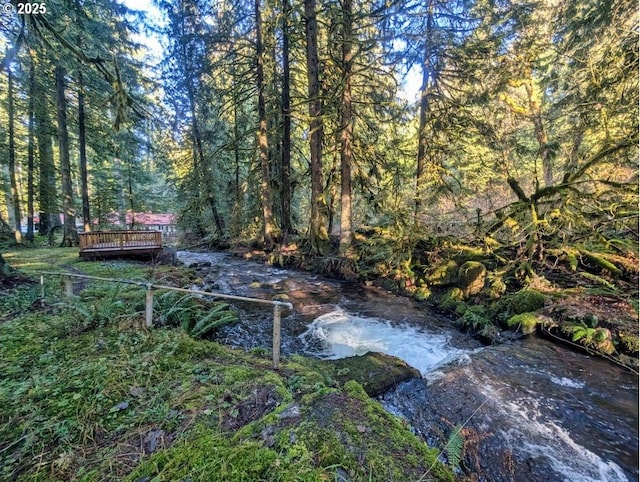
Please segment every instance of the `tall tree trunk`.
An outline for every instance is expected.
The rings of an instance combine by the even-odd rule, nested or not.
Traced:
[[[204,187],[207,197],[207,201],[212,212],[216,228],[220,235],[224,237],[224,223],[218,209],[216,197],[211,187],[211,183],[209,179],[204,178],[207,171],[205,163],[205,157],[203,144],[196,111],[195,98],[195,94],[191,88],[187,88],[191,111],[192,125],[192,133],[194,153],[196,158],[195,166],[196,174],[203,179]]]
[[[254,7],[255,5],[256,37],[256,58],[257,78],[258,100],[258,116],[259,124],[258,135],[259,155],[261,170],[261,199],[263,219],[263,234],[265,249],[270,250],[273,246],[273,217],[270,192],[269,171],[269,162],[266,109],[264,94],[264,49],[262,33],[262,22],[260,8],[261,0],[255,0]]]
[[[342,0],[343,27],[342,52],[343,86],[341,120],[341,153],[340,157],[341,183],[341,207],[339,252],[344,255],[351,245],[352,233],[352,198],[351,173],[353,129],[352,91],[351,87],[353,60],[352,44],[353,38],[353,21],[352,0]]]
[[[72,184],[70,159],[69,154],[69,144],[67,120],[65,90],[65,71],[63,67],[59,65],[55,68],[56,88],[57,119],[58,123],[58,139],[63,202],[64,226],[62,246],[69,247],[78,245],[78,240]]]
[[[319,61],[318,52],[318,32],[315,0],[305,0],[305,13],[306,59],[307,67],[310,128],[309,136],[310,142],[311,194],[310,240],[312,251],[318,254],[324,253],[328,246],[328,235],[326,225],[326,205],[323,199],[322,151],[323,134],[322,103],[320,96]]]
[[[282,148],[281,181],[281,196],[280,200],[281,204],[282,241],[285,245],[292,231],[291,216],[291,183],[290,179],[291,171],[291,109],[290,86],[289,40],[289,18],[291,7],[288,0],[282,0],[283,13],[282,40],[283,73],[282,96],[283,129]]]
[[[84,88],[82,72],[78,72],[78,132],[79,154],[79,164],[81,179],[82,213],[83,225],[84,232],[91,232],[90,208],[88,178],[86,148],[86,137]]]
[[[434,76],[432,61],[433,49],[434,22],[433,13],[433,0],[427,0],[427,28],[425,38],[425,44],[422,71],[423,76],[420,94],[420,104],[417,160],[416,173],[415,212],[414,214],[416,222],[422,208],[422,196],[424,195],[425,177],[425,168],[427,163],[429,139],[428,136],[428,119],[431,106],[430,104],[431,100]]]
[[[12,202],[13,212],[10,213],[13,221],[12,226],[16,242],[20,243],[22,240],[21,214],[16,172],[15,132],[15,121],[14,92],[13,75],[10,67],[7,67],[8,83],[8,101],[9,141],[8,164],[10,184],[10,198]]]
[[[52,228],[59,225],[56,182],[52,140],[53,128],[50,117],[46,93],[36,80],[34,99],[38,99],[34,111],[36,126],[36,133],[38,148],[39,187],[38,191],[39,209],[39,234],[43,236],[48,235]]]
[[[127,164],[127,196],[129,201],[129,205],[131,213],[130,224],[130,229],[133,230],[136,222],[135,217],[134,201],[133,186],[133,182],[131,164],[130,160]]]
[[[238,83],[236,79],[235,63],[231,64],[233,84],[232,91],[233,113],[233,130],[234,176],[234,194],[233,223],[233,236],[239,236],[242,229],[242,209],[240,179],[240,136],[238,122],[239,118],[238,113],[239,102],[238,95]]]
[[[34,232],[34,166],[35,122],[34,102],[35,90],[35,69],[33,59],[30,59],[29,80],[28,97],[29,95],[28,108],[28,141],[27,164],[27,229],[26,240],[33,241],[35,237]]]

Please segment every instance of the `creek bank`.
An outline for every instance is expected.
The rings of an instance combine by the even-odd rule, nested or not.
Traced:
[[[245,246],[234,246],[228,251],[236,256],[280,267],[314,272],[325,276],[366,284],[374,284],[422,302],[451,318],[454,325],[486,344],[502,343],[532,333],[545,334],[555,342],[601,356],[633,371],[638,371],[638,340],[640,335],[637,304],[638,286],[637,254],[627,249],[623,256],[584,250],[578,252],[552,250],[543,261],[519,261],[515,252],[486,245],[480,246],[466,245],[446,237],[415,241],[404,246],[405,253],[394,251],[388,239],[374,233],[372,237],[357,236],[350,256],[315,256],[304,252],[298,245],[292,244],[269,253]],[[381,256],[387,250],[389,256]]]
[[[314,274],[280,269],[267,264],[249,263],[225,253],[183,253],[179,255],[186,265],[210,264],[197,272],[204,286],[215,286],[229,293],[269,299],[277,295],[286,295],[296,306],[295,312],[283,319],[283,354],[304,353],[324,359],[371,351],[383,351],[400,357],[425,374],[423,379],[413,379],[386,393],[399,409],[395,414],[406,418],[410,425],[431,444],[443,447],[456,424],[465,422],[465,450],[473,451],[473,440],[478,440],[483,453],[477,459],[482,470],[497,475],[492,480],[508,482],[510,470],[502,464],[509,460],[518,467],[531,463],[529,477],[515,480],[579,480],[624,481],[618,468],[633,473],[628,457],[633,455],[633,440],[637,438],[637,402],[634,409],[633,395],[637,393],[637,380],[603,361],[575,353],[530,335],[515,343],[482,347],[469,336],[453,328],[451,321],[436,315],[424,304],[377,287],[334,281]],[[270,345],[271,318],[268,310],[257,313],[251,308],[242,314],[242,322],[225,333],[230,345],[247,349]],[[444,417],[447,421],[442,428],[443,438],[432,438],[434,420],[440,421]],[[593,467],[609,465],[612,476],[594,476]],[[487,431],[496,433],[489,444],[483,441]],[[499,459],[503,451],[512,451],[512,458]],[[477,407],[481,412],[466,422]],[[624,435],[625,447],[616,443]],[[527,424],[526,434],[519,429]],[[449,407],[460,410],[449,413]],[[534,303],[540,296],[532,295]]]
[[[357,382],[332,377],[347,373],[323,362],[296,355],[287,357],[276,372],[265,350],[237,350],[215,342],[193,339],[183,330],[168,326],[151,330],[141,329],[141,311],[144,307],[144,290],[95,283],[70,299],[62,298],[56,280],[46,280],[47,304],[29,304],[40,294],[39,286],[23,285],[0,298],[0,318],[12,313],[0,327],[0,355],[5,364],[0,399],[0,479],[95,480],[274,480],[426,480],[453,481],[453,473],[437,460],[438,453],[409,430],[409,426],[384,410]],[[188,285],[194,281],[190,270],[172,267],[133,265],[124,262],[77,262],[77,250],[58,250],[67,265],[90,275],[124,278],[142,278],[164,284]],[[209,308],[198,301],[189,304],[158,296],[158,309],[163,301],[189,326]],[[14,264],[50,271],[61,267],[50,265],[51,251],[32,251],[8,256]],[[32,453],[38,453],[40,462],[33,465]]]

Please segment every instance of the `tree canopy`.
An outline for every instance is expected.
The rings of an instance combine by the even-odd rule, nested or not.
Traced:
[[[298,5],[285,0],[242,1],[158,0],[146,11],[136,11],[123,2],[47,2],[46,13],[6,13],[0,30],[2,182],[0,217],[22,242],[22,230],[32,241],[35,223],[43,236],[63,224],[66,244],[75,244],[74,230],[105,226],[126,211],[161,211],[177,213],[183,232],[214,245],[253,238],[269,249],[295,235],[311,252],[327,253],[336,239],[344,256],[359,230],[377,226],[400,226],[432,235],[444,232],[518,246],[518,256],[532,259],[582,238],[618,239],[633,236],[637,226],[638,60],[637,11],[629,2],[614,0],[553,2],[549,0],[376,2],[355,7],[349,0],[310,0]]]

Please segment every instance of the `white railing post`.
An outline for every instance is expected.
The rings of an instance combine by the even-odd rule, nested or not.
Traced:
[[[281,307],[279,304],[275,304],[273,310],[273,364],[275,370],[279,368],[280,355],[281,335]]]
[[[73,294],[73,282],[70,276],[64,276],[63,278],[64,288],[64,292],[66,296],[72,296]]]
[[[41,293],[41,306],[44,306],[45,300],[45,291],[44,278],[44,274],[42,274],[40,275]]]
[[[152,284],[148,283],[147,286],[146,294],[145,317],[145,324],[147,328],[152,327],[153,323],[153,293]]]

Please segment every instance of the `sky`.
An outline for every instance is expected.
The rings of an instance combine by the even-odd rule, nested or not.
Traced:
[[[412,103],[417,102],[421,84],[421,73],[419,68],[414,66],[407,74],[400,84],[400,89],[398,93],[398,97]],[[152,0],[122,0],[122,3],[132,10],[144,11],[149,19],[158,24],[162,24],[162,14],[153,4]],[[163,48],[161,43],[161,39],[154,35],[147,35],[144,31],[133,38],[140,43],[147,46],[150,57],[153,64],[158,63],[161,59]]]

